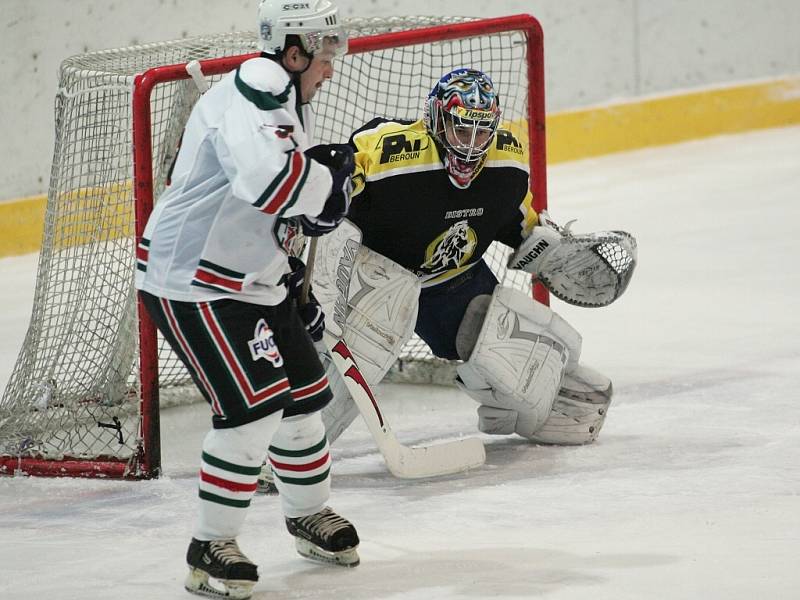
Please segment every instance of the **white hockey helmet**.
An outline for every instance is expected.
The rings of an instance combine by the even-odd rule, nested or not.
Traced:
[[[276,0],[261,0],[258,11],[260,48],[264,52],[270,54],[278,54],[284,49],[287,35],[298,35],[306,52],[312,55],[326,48],[338,56],[347,54],[347,33],[340,23],[337,6],[329,0],[302,0],[298,1]]]

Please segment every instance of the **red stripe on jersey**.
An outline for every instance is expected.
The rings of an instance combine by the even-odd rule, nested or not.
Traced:
[[[201,470],[200,477],[203,482],[235,492],[255,492],[258,483],[246,484],[232,481],[209,474]]]
[[[299,151],[295,151],[292,157],[292,165],[290,173],[268,204],[261,210],[269,214],[276,214],[291,195],[291,193],[296,185],[305,166],[306,159],[303,153]]]
[[[149,252],[148,249],[140,245],[139,244],[136,248],[136,257],[146,262],[147,261]]]
[[[274,468],[286,471],[301,472],[305,472],[314,470],[324,465],[328,462],[330,457],[329,453],[327,453],[319,459],[312,462],[301,464],[294,464],[278,462],[270,458],[270,463]]]
[[[243,282],[228,278],[199,269],[195,272],[195,279],[199,280],[205,283],[228,289],[234,291],[240,292],[242,289]]]

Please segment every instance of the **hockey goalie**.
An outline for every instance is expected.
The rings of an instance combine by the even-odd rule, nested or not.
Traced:
[[[475,69],[460,69],[443,75],[426,99],[423,119],[412,122],[376,118],[355,132],[349,141],[355,152],[354,192],[348,220],[335,232],[320,239],[312,285],[325,313],[328,333],[345,340],[368,384],[378,384],[415,331],[439,358],[458,361],[456,385],[478,403],[478,429],[486,434],[517,435],[536,443],[573,445],[594,442],[602,427],[613,395],[610,379],[580,362],[582,336],[554,311],[522,292],[500,285],[482,256],[495,240],[513,249],[508,268],[526,271],[564,302],[585,307],[601,307],[612,303],[625,291],[636,264],[636,242],[631,235],[615,230],[578,235],[532,209],[527,150],[502,122],[498,93],[489,75]],[[322,412],[330,442],[334,442],[359,413],[336,369],[329,365],[327,373],[336,397]]]

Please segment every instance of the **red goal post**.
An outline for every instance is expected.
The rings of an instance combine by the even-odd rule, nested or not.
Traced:
[[[68,136],[58,132],[48,204],[48,218],[39,269],[32,321],[23,350],[0,403],[0,474],[87,476],[136,479],[156,477],[161,473],[159,398],[165,387],[187,382],[175,373],[182,369],[161,340],[142,305],[130,308],[136,318],[119,317],[109,325],[120,347],[86,350],[114,356],[113,365],[102,364],[102,392],[88,384],[73,392],[69,387],[70,376],[82,378],[87,370],[80,364],[58,364],[43,374],[41,365],[52,361],[38,341],[47,335],[42,326],[65,312],[47,292],[54,283],[39,280],[72,269],[63,248],[88,246],[84,237],[65,243],[63,231],[75,231],[75,201],[89,197],[97,202],[119,202],[120,207],[110,210],[122,221],[130,217],[132,223],[112,221],[120,230],[101,238],[121,253],[120,266],[112,269],[126,300],[133,302],[132,283],[136,246],[164,181],[164,172],[197,94],[188,82],[187,61],[164,60],[173,55],[156,44],[82,56],[78,78],[107,69],[118,78],[123,54],[132,86],[128,85],[130,139],[134,152],[110,160],[108,148],[88,152],[104,169],[118,169],[111,178],[98,182],[61,183],[77,164],[86,165],[86,141],[77,159],[70,153]],[[441,74],[461,66],[475,66],[491,74],[500,91],[504,119],[513,119],[529,142],[531,185],[536,210],[547,207],[543,43],[540,23],[529,14],[489,19],[441,19],[416,17],[382,20],[352,20],[348,55],[336,67],[336,73],[314,102],[317,115],[317,142],[340,142],[371,116],[419,118],[424,95]],[[256,54],[251,51],[232,53],[231,47],[255,48],[255,40],[244,36],[216,59],[213,36],[192,48],[206,78],[212,82]],[[102,282],[80,282],[87,287],[112,287],[105,268]],[[79,436],[49,433],[60,426],[80,432]],[[125,310],[112,299],[98,311]],[[546,291],[536,286],[534,296],[546,303]],[[493,269],[503,271],[503,254],[498,254]],[[170,53],[192,41],[170,43]],[[148,60],[156,66],[136,69]],[[81,232],[90,226],[80,222]]]

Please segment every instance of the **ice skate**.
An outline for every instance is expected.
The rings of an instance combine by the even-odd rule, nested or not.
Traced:
[[[257,480],[257,484],[256,493],[267,495],[276,495],[279,493],[274,481],[274,474],[269,463],[265,462],[261,468],[261,472]]]
[[[325,563],[353,567],[357,566],[360,561],[357,551],[359,540],[356,530],[350,522],[337,514],[327,506],[322,511],[308,516],[297,518],[286,518],[287,529],[295,538],[296,549],[301,556],[313,560]]]
[[[209,597],[236,600],[245,600],[251,597],[253,587],[258,580],[257,567],[239,549],[235,539],[200,541],[193,538],[187,552],[187,561],[190,571],[185,582],[185,588],[192,593]]]

